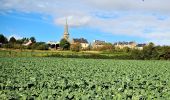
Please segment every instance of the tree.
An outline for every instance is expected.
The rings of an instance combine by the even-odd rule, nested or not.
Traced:
[[[76,44],[72,44],[70,48],[73,52],[74,51],[79,52],[81,48],[81,44],[79,43],[74,43]]]
[[[132,49],[130,53],[132,58],[136,60],[143,59],[144,59],[142,53],[142,51],[137,49]]]
[[[20,39],[19,39],[17,40],[16,41],[17,44],[22,44],[24,42]]]
[[[34,50],[48,50],[49,46],[44,42],[37,42],[33,44],[28,46],[25,46],[26,49],[31,49],[33,53]]]
[[[60,42],[60,46],[62,49],[63,50],[69,50],[70,48],[70,43],[65,39],[61,39]]]
[[[32,43],[36,43],[36,41],[35,37],[30,37],[30,39]]]
[[[90,43],[88,47],[88,50],[92,50],[93,47],[91,43]]]
[[[111,43],[104,43],[103,46],[102,46],[98,48],[97,49],[97,50],[102,51],[104,51],[113,52],[115,48],[114,47]]]
[[[30,39],[25,37],[21,39],[22,43],[27,43],[29,40]]]
[[[123,52],[127,52],[126,53],[130,52],[131,49],[128,47],[124,47],[123,50]]]
[[[166,60],[170,59],[170,46],[157,46],[156,49],[158,51],[159,55],[159,59],[166,59]]]
[[[11,37],[9,41],[11,43],[16,43],[16,39],[13,37]]]
[[[150,45],[145,46],[143,49],[143,57],[146,59],[158,59],[158,53],[153,43],[152,42],[148,44]]]
[[[6,37],[2,34],[0,34],[0,43],[7,43],[8,41]]]

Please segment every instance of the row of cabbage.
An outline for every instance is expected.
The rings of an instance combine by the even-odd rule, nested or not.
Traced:
[[[102,100],[126,100],[130,99],[135,100],[145,100],[156,99],[168,100],[170,97],[170,61],[146,61],[124,60],[118,60],[86,59],[79,59],[57,58],[0,58],[0,99],[20,99],[24,100],[29,99],[35,99],[46,100],[44,99],[54,100],[58,99],[65,100]]]

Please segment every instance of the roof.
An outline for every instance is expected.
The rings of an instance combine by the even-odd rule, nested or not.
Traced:
[[[105,41],[98,40],[94,40],[94,44],[98,45],[102,45],[105,44]]]
[[[136,42],[130,41],[132,42],[128,42],[122,41],[124,42],[117,42],[113,44],[116,45],[130,45]]]
[[[137,44],[137,47],[142,47],[146,46],[146,44]]]
[[[52,41],[48,41],[47,44],[59,44],[59,42]]]
[[[32,41],[30,40],[26,43],[22,45],[27,46],[28,46],[32,44]]]
[[[83,38],[79,38],[78,40],[78,38],[74,38],[73,41],[74,42],[84,43],[88,43],[88,41],[87,40]]]

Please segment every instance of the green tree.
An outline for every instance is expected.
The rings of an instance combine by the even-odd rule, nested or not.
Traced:
[[[9,41],[11,43],[16,43],[16,39],[13,37],[11,37]]]
[[[17,39],[19,40],[16,40],[17,45],[18,44],[22,44],[23,43],[22,39]]]
[[[156,49],[158,51],[159,55],[159,59],[166,59],[166,60],[170,59],[170,46],[157,46]]]
[[[22,43],[25,43],[29,41],[29,40],[30,39],[25,37],[21,39]]]
[[[7,43],[8,41],[6,37],[2,34],[0,34],[0,43]]]
[[[60,46],[62,49],[63,50],[69,50],[70,48],[70,43],[65,39],[61,39],[60,42]]]
[[[36,41],[35,37],[30,37],[30,39],[32,43],[36,43]]]
[[[131,49],[128,47],[124,47],[123,50],[123,52],[127,52],[126,53],[130,52]]]
[[[35,48],[38,50],[48,50],[48,48],[49,48],[47,44],[43,44],[39,45]]]
[[[142,51],[137,49],[132,49],[130,53],[131,53],[131,55],[132,59],[139,60],[140,59],[144,59],[142,53]]]
[[[143,57],[146,59],[158,59],[158,53],[155,47],[154,43],[150,42],[152,43],[150,43],[146,46],[143,48]]]

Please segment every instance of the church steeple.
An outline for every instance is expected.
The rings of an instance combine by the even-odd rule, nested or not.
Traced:
[[[69,39],[68,26],[67,20],[66,18],[66,23],[64,29],[64,37],[63,38],[67,40],[69,40]]]

